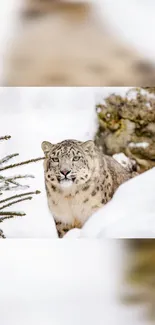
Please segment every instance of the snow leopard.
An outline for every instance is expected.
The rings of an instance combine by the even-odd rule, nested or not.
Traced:
[[[3,86],[127,86],[148,85],[150,86],[155,84],[155,68],[152,63],[145,59],[142,54],[126,44],[109,29],[106,24],[106,17],[97,17],[95,4],[85,1],[39,0],[23,0],[23,5],[19,11],[17,27],[14,33],[10,44],[5,54],[3,62]]]
[[[113,158],[103,154],[99,148],[94,143],[94,141],[90,140],[84,142],[76,140],[64,140],[56,144],[53,144],[47,141],[42,142],[42,149],[44,152],[45,157],[44,162],[44,170],[45,184],[49,208],[54,218],[58,235],[61,239],[71,228],[81,228],[91,215],[110,200],[118,187],[124,182],[128,180],[134,176],[134,173],[125,168]]]

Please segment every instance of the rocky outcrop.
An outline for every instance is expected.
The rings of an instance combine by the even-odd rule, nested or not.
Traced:
[[[155,87],[146,87],[144,88],[136,88],[130,89],[124,97],[119,95],[113,94],[106,98],[103,103],[96,106],[97,116],[98,114],[99,127],[95,139],[96,144],[101,147],[106,154],[111,155],[121,152],[125,153],[129,157],[136,160],[140,171],[146,170],[154,166],[155,166]]]

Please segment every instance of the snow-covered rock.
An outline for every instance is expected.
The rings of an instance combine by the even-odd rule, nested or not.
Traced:
[[[114,154],[113,157],[116,161],[120,163],[122,166],[130,171],[132,171],[136,169],[136,165],[137,165],[135,160],[131,159],[128,157],[123,153],[118,153],[120,154]]]

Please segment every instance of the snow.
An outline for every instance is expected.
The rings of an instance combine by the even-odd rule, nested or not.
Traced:
[[[74,237],[72,241],[62,240],[53,240],[56,235],[52,218],[47,208],[46,197],[44,186],[42,162],[21,167],[13,172],[34,174],[35,178],[27,180],[32,189],[41,188],[42,194],[37,196],[30,202],[20,204],[17,209],[27,211],[27,216],[3,222],[1,226],[8,238],[44,238],[44,240],[34,239],[24,240],[1,240],[0,251],[0,276],[1,280],[0,293],[0,324],[5,325],[43,325],[66,325],[104,324],[115,325],[117,320],[118,324],[137,325],[142,325],[146,324],[143,318],[143,311],[141,307],[128,306],[121,304],[119,298],[124,286],[122,282],[124,263],[127,257],[122,246],[122,241],[104,240],[82,239],[78,241]],[[13,161],[26,159],[42,155],[40,144],[45,138],[54,142],[69,137],[83,140],[93,138],[97,125],[94,104],[98,96],[107,96],[109,89],[103,88],[51,88],[2,88],[0,92],[0,110],[1,130],[2,134],[12,134],[11,140],[1,143],[0,148],[0,155],[4,156],[10,152],[19,152],[21,156]],[[125,202],[121,203],[121,199],[114,199],[109,206],[118,201],[114,209],[117,218],[130,208],[133,216],[133,209],[131,202],[132,198],[130,186],[129,190],[123,191]],[[148,191],[150,177],[151,179],[152,193],[155,193],[152,180],[154,175],[150,175],[147,182],[142,182],[140,191],[145,195]],[[96,217],[94,224],[94,232],[98,233],[102,230]],[[144,197],[137,194],[137,199],[139,206],[141,199],[144,207]],[[115,88],[117,94],[124,89]],[[107,219],[107,231],[110,230],[110,226]],[[121,205],[121,209],[117,211],[116,207]],[[130,202],[126,203],[129,195]],[[4,174],[9,175],[9,170]],[[153,204],[148,207],[153,209]]]
[[[52,325],[86,325],[103,324],[116,325],[116,318],[120,324],[135,325],[145,325],[141,308],[126,306],[120,303],[119,298],[122,278],[124,255],[120,241],[107,240],[103,241],[82,240],[80,241],[72,240],[72,245],[66,241],[48,240],[2,240],[0,248],[0,257],[1,261],[0,274],[1,281],[0,292],[0,324],[5,325]]]
[[[121,282],[124,262],[127,257],[123,247],[122,241],[110,240],[105,238],[129,237],[135,235],[154,234],[155,169],[150,170],[125,184],[117,191],[112,201],[91,218],[80,232],[76,229],[68,233],[72,240],[55,240],[57,237],[52,216],[48,210],[44,185],[42,162],[17,168],[13,173],[32,174],[36,177],[22,182],[29,184],[32,190],[41,189],[41,194],[34,197],[32,201],[19,204],[16,210],[22,210],[28,214],[24,217],[5,221],[0,225],[9,240],[1,240],[0,253],[0,276],[1,280],[0,295],[0,324],[7,325],[50,325],[79,324],[83,325],[104,324],[114,325],[118,319],[119,324],[129,324],[141,325],[146,324],[143,318],[143,310],[139,307],[127,306],[120,303],[119,296],[124,289],[124,283]],[[0,143],[0,157],[10,153],[19,152],[20,156],[13,159],[15,162],[34,157],[42,156],[41,142],[46,139],[53,142],[59,141],[65,138],[77,138],[83,140],[92,139],[97,129],[96,115],[94,105],[97,99],[108,95],[109,89],[102,88],[0,88],[0,108],[1,134],[12,134],[11,140]],[[118,93],[123,92],[122,88],[116,88],[111,91]],[[10,240],[10,238],[24,238],[21,240]],[[9,169],[4,175],[10,175]],[[77,241],[77,237],[82,237]]]
[[[144,149],[148,147],[149,145],[149,143],[145,142],[133,143],[132,141],[130,144],[129,142],[129,147],[136,148],[144,148]]]
[[[95,213],[85,224],[82,229],[75,229],[70,231],[65,237],[66,239],[71,238],[84,238],[82,237],[89,238],[155,238],[155,208],[154,204],[155,200],[155,168],[152,169],[136,177],[121,185],[114,195],[112,200],[102,208]]]
[[[144,324],[142,317],[139,321],[139,310],[133,308],[120,305],[116,299],[120,276],[120,245],[118,241],[106,240],[86,240],[82,239],[78,242],[73,238],[71,244],[67,241],[43,240],[11,240],[1,241],[0,252],[0,276],[1,280],[0,293],[0,324],[5,325],[52,325],[106,324],[113,325],[117,322],[128,325],[133,324],[137,325]],[[82,140],[92,138],[96,129],[96,123],[93,103],[112,92],[110,88],[93,89],[89,88],[39,89],[34,88],[30,89],[18,88],[0,89],[0,110],[1,134],[12,134],[12,139],[0,145],[0,156],[10,153],[19,152],[20,156],[12,161],[16,162],[33,157],[43,156],[40,146],[41,141],[45,139],[54,142],[59,141],[64,138],[78,138]],[[125,184],[119,189],[114,198],[104,209],[104,224],[101,211],[90,219],[84,230],[87,236],[92,237],[112,237],[126,235],[154,233],[154,183],[155,169],[148,172]],[[120,0],[114,1],[104,0],[104,9],[108,15],[110,24],[123,39],[141,50],[146,56],[154,60],[153,34],[154,26],[154,1],[128,1]],[[1,226],[8,238],[55,238],[56,234],[53,221],[47,207],[44,185],[42,162],[15,169],[14,173],[30,173],[35,175],[35,179],[28,180],[32,190],[37,188],[42,191],[41,195],[34,197],[33,201],[17,205],[19,210],[23,210],[28,214],[24,217],[3,222]],[[0,18],[0,75],[3,70],[3,53],[15,31],[15,18],[20,0],[6,0],[1,3]],[[118,93],[126,92],[125,88],[112,90]],[[98,0],[101,9],[98,13],[103,14],[102,0]],[[9,176],[13,170],[3,173]],[[139,20],[136,13],[140,13]]]
[[[43,156],[41,148],[41,142],[46,140],[54,143],[69,138],[83,140],[93,139],[97,128],[97,122],[95,108],[95,104],[99,98],[105,98],[110,92],[110,87],[96,88],[37,88],[33,88],[1,88],[0,97],[0,101],[1,135],[10,134],[13,138],[0,144],[0,153],[2,157],[10,153],[19,152],[19,157],[14,158],[13,161],[20,161]],[[77,230],[70,231],[66,238],[71,237],[127,237],[139,236],[142,234],[149,237],[155,235],[154,216],[155,218],[154,199],[155,187],[154,178],[155,170],[153,169],[131,180],[118,189],[112,201],[90,218],[81,231]],[[48,209],[44,184],[43,165],[42,161],[11,170],[5,171],[4,175],[17,174],[31,174],[35,176],[35,179],[29,179],[21,184],[30,184],[30,190],[41,190],[41,194],[33,197],[33,201],[22,202],[15,206],[15,210],[21,211],[25,211],[27,215],[23,217],[4,221],[1,226],[7,238],[57,238],[56,230],[52,216]],[[121,93],[126,92],[126,88],[121,88],[117,87],[111,89],[112,92]],[[120,157],[124,160],[124,156],[117,156],[117,161]],[[13,196],[14,191],[10,192]]]
[[[1,121],[1,134],[11,134],[12,139],[4,142],[0,144],[1,154],[2,157],[10,153],[19,152],[20,156],[12,161],[18,161],[27,160],[31,158],[40,157],[44,157],[41,147],[41,141],[48,140],[52,142],[57,142],[67,138],[73,138],[81,140],[87,140],[93,137],[95,133],[97,124],[96,115],[94,108],[95,104],[95,88],[44,88],[40,89],[36,88],[1,88],[0,99],[1,113],[0,111]],[[44,184],[43,165],[42,161],[40,162],[14,169],[14,174],[34,174],[35,180],[27,179],[30,185],[32,190],[40,189],[43,194],[35,196],[32,201],[24,203],[19,203],[18,210],[25,211],[28,216],[3,222],[2,228],[8,238],[25,237],[41,237],[45,238],[56,237],[56,233],[53,220],[47,206]],[[10,170],[7,170],[3,175],[10,175]]]
[[[132,160],[129,158],[123,153],[118,153],[120,154],[115,154],[114,153],[113,158],[118,162],[124,167],[130,170],[132,170],[133,163],[134,164],[135,164],[137,163],[133,160]]]

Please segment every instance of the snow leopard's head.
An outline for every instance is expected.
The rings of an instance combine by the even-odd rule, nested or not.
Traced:
[[[96,155],[94,142],[92,141],[81,142],[76,140],[65,140],[56,144],[52,144],[49,142],[44,141],[42,144],[42,148],[44,152],[45,156],[44,167],[46,180],[50,182],[54,186],[59,187],[62,189],[67,187],[68,188],[75,185],[81,185],[86,183],[91,177],[94,167],[94,156]]]

